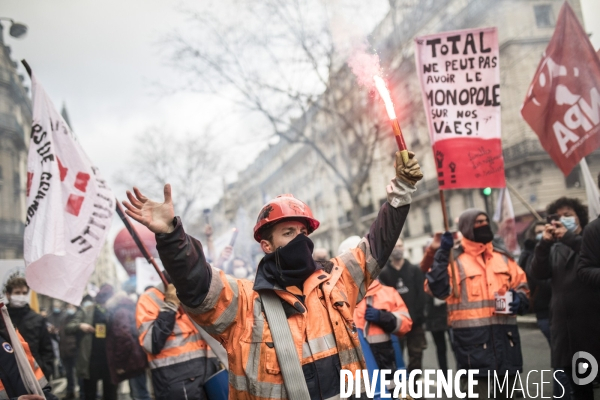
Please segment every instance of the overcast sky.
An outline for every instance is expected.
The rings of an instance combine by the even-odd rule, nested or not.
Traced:
[[[259,136],[244,134],[253,128],[239,117],[229,117],[230,106],[226,101],[212,96],[185,94],[157,97],[155,81],[168,86],[177,82],[177,72],[168,67],[157,43],[168,33],[176,29],[185,32],[187,24],[178,9],[198,6],[199,1],[129,0],[1,0],[0,17],[8,17],[28,25],[29,31],[24,38],[17,40],[5,35],[5,40],[11,47],[14,60],[26,58],[58,108],[65,102],[74,129],[88,154],[116,190],[119,197],[123,197],[122,189],[114,183],[116,174],[124,170],[135,148],[134,136],[149,127],[156,126],[163,127],[176,135],[193,134],[210,122],[218,121],[217,133],[222,147],[229,150],[225,156],[232,161],[232,170],[242,168],[254,159],[263,144],[252,138]],[[365,10],[356,10],[363,24],[350,25],[365,32],[355,32],[364,35],[385,13],[388,7],[388,0],[365,1]],[[596,48],[600,47],[600,0],[582,0],[587,31],[593,33],[592,40]],[[213,2],[219,6],[232,2],[223,0]],[[219,199],[216,194],[209,202]],[[330,0],[335,4],[344,0]],[[210,0],[202,0],[203,5]]]

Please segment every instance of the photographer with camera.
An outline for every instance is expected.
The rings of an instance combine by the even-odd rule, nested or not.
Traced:
[[[552,290],[552,297],[550,305],[551,318],[550,325],[551,338],[552,368],[564,370],[570,382],[571,398],[575,400],[593,398],[593,384],[579,385],[574,379],[572,367],[572,358],[578,351],[585,351],[593,354],[598,345],[600,334],[600,299],[588,286],[581,283],[577,276],[577,267],[582,241],[582,232],[588,222],[587,208],[578,199],[563,197],[547,206],[548,222],[544,228],[542,239],[535,248],[534,257],[527,272],[536,279],[550,279]]]

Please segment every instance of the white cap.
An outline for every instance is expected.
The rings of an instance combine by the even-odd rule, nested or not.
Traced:
[[[360,236],[356,236],[351,236],[347,238],[339,245],[337,254],[339,255],[345,252],[350,249],[357,247],[357,246],[361,240]]]

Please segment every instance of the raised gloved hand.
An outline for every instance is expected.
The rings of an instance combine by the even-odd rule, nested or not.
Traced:
[[[165,301],[174,305],[178,308],[180,304],[180,301],[176,293],[176,289],[173,284],[169,284],[166,291],[165,296]]]
[[[396,151],[396,156],[395,166],[396,172],[396,177],[401,180],[413,186],[420,180],[424,177],[414,153],[409,151],[409,159],[406,165],[404,163],[400,151]]]
[[[510,293],[511,291],[513,295],[513,300],[509,305],[509,309],[511,313],[516,315],[519,312],[521,305],[522,300],[516,291],[512,289],[510,289]]]
[[[365,320],[376,324],[380,322],[381,312],[380,310],[369,305],[367,305],[367,308],[365,314]]]
[[[452,233],[447,231],[442,236],[440,246],[441,249],[447,251],[451,250],[454,244]]]

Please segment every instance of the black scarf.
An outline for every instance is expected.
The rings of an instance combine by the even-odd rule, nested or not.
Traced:
[[[480,243],[482,244],[486,244],[490,242],[494,239],[494,235],[489,225],[484,225],[473,229],[474,237],[474,242]]]
[[[314,244],[305,234],[299,234],[285,246],[277,248],[276,251],[265,255],[261,261],[258,268],[264,271],[265,278],[272,283],[277,283],[283,288],[290,286],[296,286],[301,287],[306,280],[317,268],[312,256]]]

